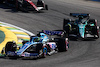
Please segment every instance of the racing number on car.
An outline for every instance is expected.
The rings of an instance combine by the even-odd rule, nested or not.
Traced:
[[[56,45],[54,44],[52,44],[52,49],[55,49],[56,47]]]

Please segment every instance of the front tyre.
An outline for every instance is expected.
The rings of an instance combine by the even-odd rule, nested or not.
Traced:
[[[96,26],[95,25],[92,29],[92,33],[94,34],[94,38],[97,39],[99,38],[99,28]]]
[[[48,10],[48,5],[45,5],[45,9]]]
[[[97,40],[99,37],[99,27],[97,25]]]

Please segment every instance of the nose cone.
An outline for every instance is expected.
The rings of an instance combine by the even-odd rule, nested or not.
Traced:
[[[84,38],[85,29],[85,25],[79,25],[79,32],[81,37]]]

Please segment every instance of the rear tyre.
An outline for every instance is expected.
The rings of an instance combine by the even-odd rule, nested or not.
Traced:
[[[66,38],[55,38],[57,39],[57,43],[58,51],[60,52],[67,51],[67,50],[69,46],[66,40]]]
[[[24,12],[28,12],[28,9],[26,4],[23,4],[19,2],[18,3],[16,6],[16,9],[17,11],[20,10]]]
[[[18,2],[16,4],[16,9],[17,11],[21,10],[22,6],[22,3]]]

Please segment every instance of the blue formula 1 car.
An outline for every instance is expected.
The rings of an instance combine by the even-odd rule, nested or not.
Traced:
[[[69,47],[69,45],[68,38],[64,38],[60,36],[62,33],[62,31],[53,31],[43,30],[43,32],[38,32],[40,33],[36,35],[38,36],[31,36],[31,37],[30,41],[23,41],[23,45],[17,52],[16,49],[16,45],[9,42],[9,44],[7,44],[5,48],[6,56],[11,57],[17,57],[15,58],[20,57],[27,57],[31,58],[29,57],[35,58],[42,57],[46,57],[46,55],[50,55],[59,51],[66,51]],[[55,38],[51,38],[51,34],[52,36],[55,35],[59,35],[59,36]],[[47,36],[50,35],[50,38]]]
[[[72,16],[79,19],[74,20],[70,19],[64,19],[63,25],[63,29],[65,32],[65,36],[69,37],[71,39],[72,38],[73,40],[73,38],[77,39],[80,38],[84,40],[85,39],[91,38],[96,39],[100,38],[99,37],[99,32],[98,34],[99,30],[99,26],[97,26],[97,20],[95,19],[90,19],[90,14],[80,13],[70,13],[70,16]]]

